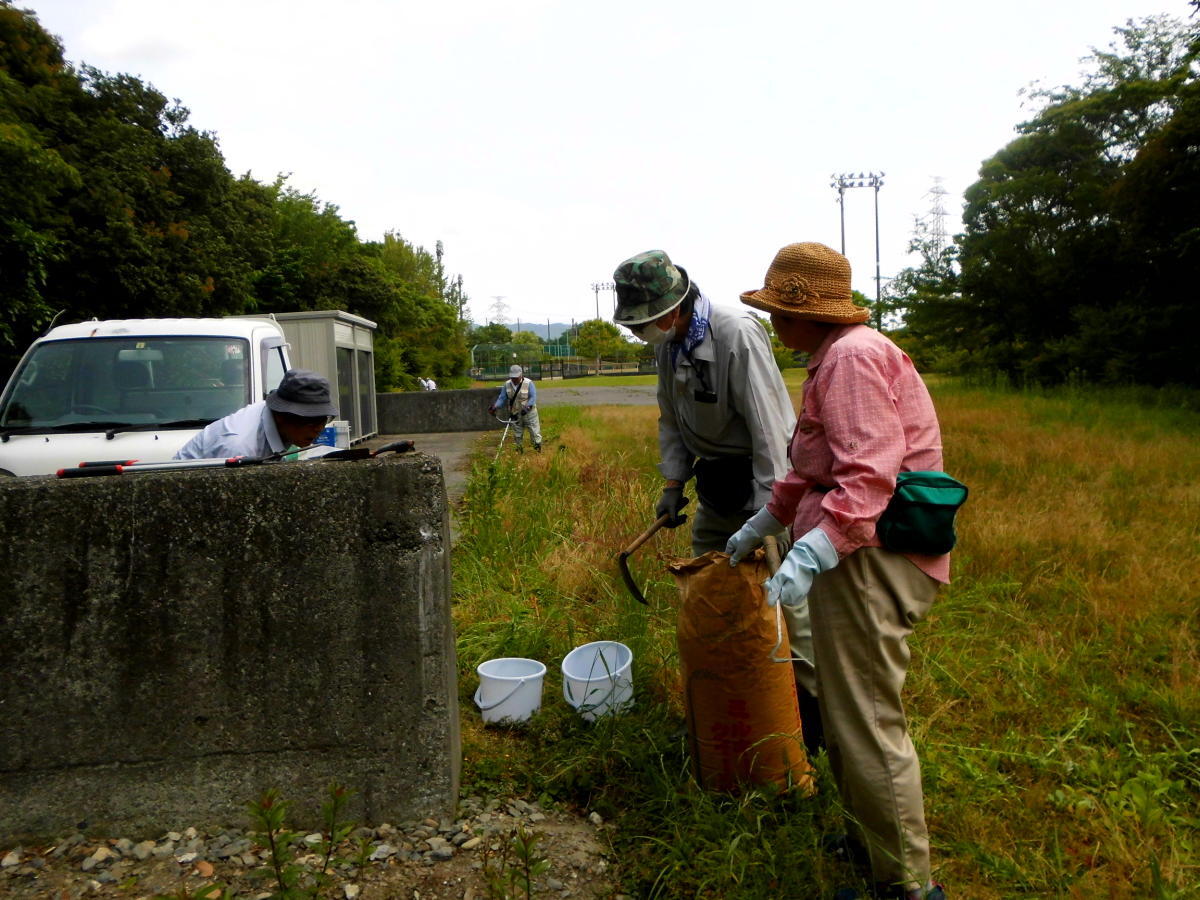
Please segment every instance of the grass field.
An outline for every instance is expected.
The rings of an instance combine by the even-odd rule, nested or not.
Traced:
[[[1200,898],[1200,576],[1200,415],[1174,402],[1154,406],[1083,389],[1036,395],[972,388],[953,381],[933,381],[949,470],[972,488],[961,515],[953,578],[915,634],[907,695],[910,724],[922,760],[936,875],[956,898]],[[649,524],[658,490],[655,408],[554,408],[543,413],[546,453],[478,457],[462,511],[454,568],[466,782],[477,792],[520,790],[545,800],[595,809],[617,825],[612,856],[626,893],[636,897],[825,897],[854,875],[819,851],[822,837],[842,830],[835,790],[819,758],[820,790],[813,799],[753,789],[735,797],[703,793],[693,784],[685,744],[674,633],[677,596],[664,564],[688,553],[685,531],[661,532],[632,558],[650,606],[634,604],[620,580],[614,556]],[[593,639],[618,639],[634,649],[636,709],[590,726],[562,701],[558,665],[571,648]],[[542,711],[522,728],[483,728],[471,700],[479,661],[502,656],[536,657],[549,667]],[[786,377],[797,402],[803,372]]]

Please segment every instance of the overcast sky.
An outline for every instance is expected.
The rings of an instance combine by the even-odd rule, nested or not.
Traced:
[[[885,172],[878,196],[881,269],[884,280],[904,266],[914,218],[931,212],[935,177],[943,178],[946,231],[960,231],[962,193],[976,178],[979,165],[1014,137],[1014,126],[1027,117],[1019,92],[1031,83],[1077,83],[1081,57],[1114,41],[1113,27],[1159,12],[1187,18],[1187,0],[1009,0],[1005,3],[935,0],[812,3],[801,0],[573,0],[202,0],[16,0],[63,40],[68,60],[140,77],[190,109],[193,126],[216,134],[230,170],[267,181],[284,172],[294,187],[335,205],[368,241],[390,230],[431,251],[441,238],[448,272],[462,274],[475,321],[491,320],[496,296],[503,297],[509,324],[580,320],[596,316],[595,282],[607,282],[619,261],[644,249],[664,248],[716,302],[736,303],[738,292],[758,286],[775,251],[787,242],[817,240],[839,249],[839,208],[830,173]],[[845,194],[846,246],[857,290],[875,297],[875,191],[861,187]],[[600,315],[611,316],[612,294],[600,293]]]

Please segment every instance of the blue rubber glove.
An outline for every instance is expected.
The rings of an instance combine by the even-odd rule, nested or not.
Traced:
[[[725,553],[729,554],[729,566],[736,566],[749,552],[762,545],[766,536],[781,533],[785,528],[764,506],[753,515],[728,541],[725,548]]]
[[[787,607],[797,606],[807,595],[815,575],[833,569],[839,562],[838,554],[824,531],[815,527],[795,542],[774,576],[766,581],[767,604],[773,608],[778,602]]]

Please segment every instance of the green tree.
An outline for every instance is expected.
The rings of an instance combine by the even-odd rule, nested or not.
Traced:
[[[900,319],[900,326],[889,334],[923,371],[961,372],[963,368],[962,351],[953,349],[960,343],[959,337],[964,331],[963,306],[959,284],[958,245],[936,240],[925,223],[917,220],[908,251],[921,257],[919,265],[901,270],[890,284],[888,290],[891,306]]]
[[[4,313],[0,320],[0,361],[7,372],[27,343],[49,322],[55,312],[44,294],[49,267],[63,253],[56,229],[58,199],[65,190],[80,186],[80,173],[58,153],[50,123],[66,108],[82,99],[78,82],[65,65],[61,45],[28,15],[3,2],[0,6],[0,172],[0,294],[4,299]]]
[[[502,323],[490,323],[472,330],[470,334],[470,339],[473,344],[504,344],[513,342],[513,335],[510,329]]]
[[[533,345],[541,346],[543,342],[542,338],[533,332],[527,330],[523,330],[512,334],[511,343]]]
[[[34,15],[0,0],[0,295],[0,361],[11,366],[24,346],[61,309],[68,319],[242,314],[252,312],[343,309],[377,322],[377,384],[382,388],[415,386],[415,375],[429,373],[448,386],[464,380],[468,357],[463,312],[467,299],[461,276],[447,282],[439,241],[437,258],[393,233],[365,244],[335,206],[289,187],[282,177],[267,185],[229,174],[214,137],[188,126],[188,110],[136,78],[66,65],[61,44],[42,29]]]
[[[573,342],[575,351],[579,356],[587,358],[617,358],[620,351],[620,345],[624,342],[617,326],[603,319],[592,319],[580,324],[577,335]]]
[[[1016,381],[1060,381],[1076,373],[1100,380],[1152,379],[1142,362],[1149,324],[1160,317],[1156,307],[1170,300],[1144,291],[1146,241],[1130,230],[1117,199],[1150,148],[1178,154],[1189,132],[1188,99],[1194,89],[1196,48],[1182,23],[1163,16],[1116,29],[1122,45],[1092,56],[1092,67],[1081,86],[1033,92],[1046,106],[1020,128],[1022,135],[982,165],[979,181],[968,190],[960,252],[962,298],[954,306],[956,332],[941,335],[970,367],[999,369]],[[1176,333],[1163,352],[1182,352],[1183,333]],[[1175,144],[1164,136],[1176,122]],[[1157,234],[1160,243],[1173,237]]]
[[[372,245],[401,290],[386,317],[388,333],[400,358],[404,377],[392,380],[392,386],[413,387],[417,376],[429,372],[443,387],[464,383],[469,361],[466,324],[462,319],[445,282],[441,263],[431,254],[394,233],[388,233],[380,245]]]

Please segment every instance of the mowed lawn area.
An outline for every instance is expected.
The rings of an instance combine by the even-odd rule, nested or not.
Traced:
[[[1032,393],[981,388],[931,376],[928,380],[941,418],[947,470],[971,486],[971,498],[961,513],[953,580],[913,636],[907,700],[913,737],[922,759],[937,876],[957,898],[1070,897],[1199,897],[1200,874],[1200,421],[1194,395],[1079,389]],[[650,523],[658,488],[655,407],[556,407],[542,411],[546,453],[494,457],[495,437],[483,438],[463,508],[454,569],[467,784],[479,792],[518,790],[548,801],[599,811],[611,823],[612,863],[624,891],[635,897],[824,897],[856,875],[820,850],[823,838],[842,829],[836,794],[821,758],[815,798],[754,788],[730,797],[697,790],[687,755],[675,640],[677,593],[665,563],[688,555],[685,529],[660,533],[632,558],[650,605],[635,604],[620,580],[614,557]],[[590,726],[562,701],[558,666],[570,648],[595,639],[621,640],[635,651],[635,709]],[[483,728],[472,702],[478,662],[501,656],[532,657],[548,665],[542,710],[523,727]],[[803,371],[786,377],[798,407]]]

